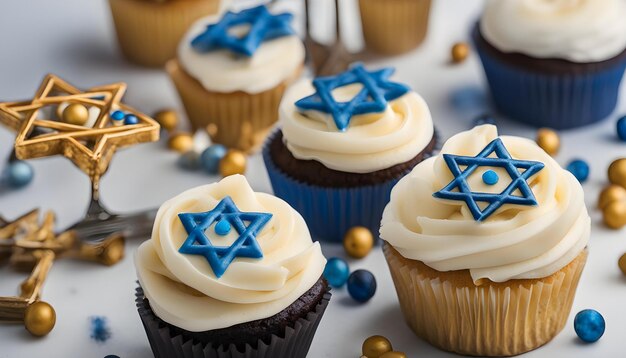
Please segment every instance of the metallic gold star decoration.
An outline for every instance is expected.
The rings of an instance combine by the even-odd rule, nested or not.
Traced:
[[[92,178],[98,178],[105,173],[116,149],[140,143],[155,141],[159,139],[159,124],[147,116],[120,102],[126,90],[126,85],[122,83],[111,84],[82,91],[54,75],[47,75],[32,100],[26,101],[0,103],[0,122],[17,132],[15,143],[16,156],[20,159],[28,159],[58,155],[63,155],[69,159],[78,167]],[[91,125],[80,125],[68,123],[60,118],[54,118],[54,113],[58,113],[61,105],[80,104],[89,109],[94,108],[97,116]],[[111,118],[111,112],[120,111],[133,116],[133,124],[120,124]]]

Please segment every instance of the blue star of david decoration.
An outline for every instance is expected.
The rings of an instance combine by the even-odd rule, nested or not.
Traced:
[[[180,254],[200,255],[206,258],[217,278],[221,277],[235,258],[239,257],[250,258],[262,258],[263,254],[255,237],[269,221],[273,215],[268,213],[242,212],[236,207],[231,198],[227,196],[219,202],[215,208],[207,212],[199,213],[179,213],[179,218],[189,236],[179,249]],[[235,228],[239,236],[231,246],[214,246],[206,235],[206,230],[214,223],[216,223],[215,231],[220,235],[227,235],[231,226]]]
[[[394,69],[390,67],[375,71],[367,71],[359,62],[349,70],[336,76],[320,77],[313,80],[313,85],[316,90],[315,94],[298,100],[295,104],[300,110],[315,110],[331,114],[338,130],[344,132],[348,127],[353,115],[383,112],[387,106],[388,101],[398,98],[407,93],[410,89],[405,85],[387,80],[393,74]],[[361,83],[363,87],[359,93],[348,102],[336,102],[331,93],[333,89],[357,83]]]
[[[513,159],[505,147],[501,139],[497,138],[487,145],[476,157],[460,156],[447,154],[443,155],[445,161],[455,178],[441,190],[432,195],[436,198],[465,201],[475,220],[480,222],[487,218],[503,205],[509,203],[511,204],[533,206],[538,204],[528,182],[531,177],[544,168],[544,164],[540,162]],[[500,167],[505,169],[511,178],[509,185],[499,194],[494,193],[472,192],[467,182],[468,177],[479,167]],[[492,185],[494,178],[497,182],[497,177],[489,175],[482,177],[486,184]],[[484,202],[488,204],[482,211],[476,202]],[[522,196],[513,195],[514,190],[519,190]],[[496,153],[496,158],[489,157],[492,153]],[[465,166],[465,170],[461,170],[460,166]]]
[[[238,13],[228,12],[217,23],[208,25],[205,31],[193,39],[191,43],[192,48],[201,53],[207,52],[219,49],[227,49],[235,53],[250,57],[254,55],[255,52],[263,42],[285,36],[291,35],[295,33],[290,24],[294,16],[289,13],[284,13],[276,15],[271,14],[265,6],[261,5],[250,9],[244,10]],[[229,33],[229,29],[242,25],[250,25],[249,32],[242,37],[235,36]]]

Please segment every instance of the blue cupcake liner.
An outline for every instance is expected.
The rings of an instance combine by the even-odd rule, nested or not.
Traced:
[[[477,45],[477,51],[481,59],[495,105],[499,111],[513,119],[538,127],[548,127],[556,129],[567,129],[579,127],[598,122],[610,115],[616,107],[620,85],[626,66],[626,59],[613,65],[585,73],[552,74],[513,66],[495,57],[481,45]],[[480,36],[477,30],[473,36]]]
[[[326,242],[342,242],[345,234],[349,229],[355,226],[363,226],[368,228],[377,239],[378,237],[383,210],[390,199],[390,194],[393,187],[398,181],[412,169],[408,169],[396,178],[374,185],[345,188],[325,187],[309,184],[296,180],[285,173],[275,165],[269,152],[269,145],[276,134],[272,134],[268,139],[263,149],[263,158],[275,195],[288,203],[304,217],[313,239]],[[423,156],[425,160],[432,154]],[[437,145],[433,152],[437,151]]]

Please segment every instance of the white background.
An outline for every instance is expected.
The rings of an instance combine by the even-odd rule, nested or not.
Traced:
[[[17,1],[3,1],[0,13],[0,100],[30,99],[46,72],[55,73],[81,88],[125,80],[129,86],[125,102],[150,114],[163,107],[181,108],[172,85],[163,71],[136,67],[123,61],[117,50],[107,4],[104,0],[39,0]],[[58,324],[50,335],[41,339],[32,338],[21,325],[0,325],[0,357],[101,357],[112,353],[124,358],[148,358],[151,352],[134,305],[135,276],[133,254],[139,242],[128,243],[126,259],[113,268],[71,261],[55,262],[42,297],[56,308]],[[585,185],[586,199],[593,221],[590,257],[581,281],[571,317],[562,333],[546,346],[526,355],[530,357],[622,357],[624,349],[626,280],[617,268],[617,259],[626,249],[625,233],[606,230],[595,207],[598,192],[606,182],[606,169],[613,159],[626,154],[626,145],[616,140],[614,126],[618,114],[626,111],[623,94],[618,111],[602,124],[562,133],[563,149],[557,159],[563,164],[575,157],[584,158],[591,166],[591,178]],[[429,103],[435,123],[444,138],[469,127],[474,116],[489,109],[481,66],[476,55],[457,67],[449,64],[449,49],[454,42],[468,39],[469,30],[478,16],[482,1],[437,0],[432,13],[430,31],[426,41],[418,50],[404,56],[387,59],[380,64],[397,66],[396,78],[411,85]],[[353,268],[367,268],[376,275],[379,284],[376,296],[364,306],[353,303],[344,290],[336,290],[310,350],[309,357],[359,357],[361,342],[370,335],[381,334],[389,337],[397,350],[405,351],[409,357],[437,357],[454,356],[439,351],[414,336],[404,323],[382,253],[378,248],[364,260],[350,262]],[[189,188],[214,181],[219,178],[179,170],[174,163],[178,155],[166,150],[163,141],[118,152],[102,184],[102,198],[114,211],[127,212],[156,207],[165,200]],[[65,158],[32,160],[36,173],[35,180],[26,189],[0,194],[0,215],[13,218],[35,207],[56,211],[61,229],[79,219],[86,208],[89,197],[89,183],[86,177]],[[594,308],[603,313],[607,322],[606,335],[595,345],[580,344],[572,327],[573,314],[584,308]],[[247,175],[256,191],[272,191],[260,157],[256,154],[250,161]],[[107,316],[113,337],[102,345],[89,338],[89,316]],[[0,270],[0,294],[13,295],[24,276],[5,267]],[[464,89],[478,94],[479,109],[461,110],[450,103],[453,94]],[[357,16],[350,0],[345,15],[351,18],[345,21],[352,48],[359,45]],[[498,117],[501,132],[533,137],[535,130]],[[330,21],[328,0],[316,0],[316,5],[323,7],[316,17],[318,33],[322,34]],[[0,158],[10,153],[14,134],[0,127]],[[324,251],[329,256],[343,255],[341,248],[324,244]],[[283,0],[297,12],[299,0]]]

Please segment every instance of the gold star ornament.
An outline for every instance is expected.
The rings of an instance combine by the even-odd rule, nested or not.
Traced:
[[[54,75],[47,75],[32,100],[26,101],[0,103],[0,123],[16,131],[15,150],[16,156],[22,160],[57,155],[63,155],[93,179],[98,178],[104,174],[116,149],[146,142],[158,141],[159,135],[159,126],[157,122],[132,108],[120,103],[127,87],[123,82],[97,87],[82,91]]]

